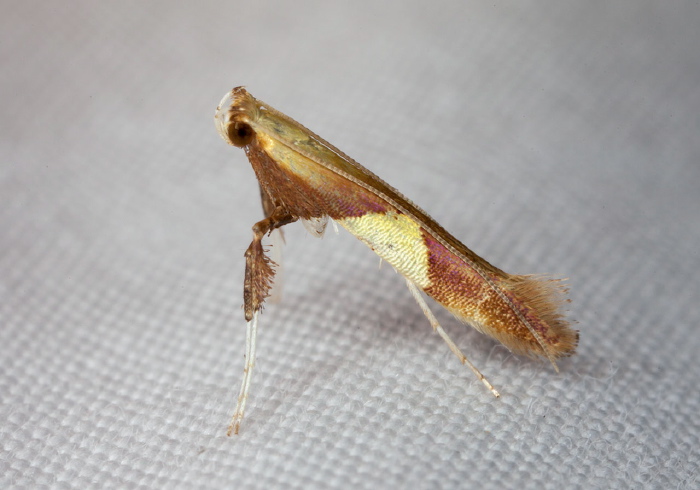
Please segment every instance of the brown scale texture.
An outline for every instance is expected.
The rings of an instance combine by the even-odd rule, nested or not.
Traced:
[[[574,354],[578,340],[578,332],[570,328],[561,311],[566,301],[566,289],[559,280],[538,276],[510,275],[501,271],[497,274],[489,273],[479,268],[478,264],[469,264],[438,242],[426,232],[424,237],[429,253],[429,274],[432,285],[424,291],[461,320],[499,341],[515,353],[556,359]],[[546,352],[531,330],[535,331],[545,345]]]

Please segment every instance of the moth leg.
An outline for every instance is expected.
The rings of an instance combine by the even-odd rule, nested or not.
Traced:
[[[282,205],[278,202],[271,198],[267,191],[260,184],[259,188],[260,192],[261,200],[264,216],[272,216],[276,209]],[[278,236],[281,240],[284,244],[284,233],[280,228],[276,228],[272,233],[273,237]]]
[[[275,271],[275,279],[270,288],[267,300],[268,301],[273,304],[281,303],[283,297],[284,279],[283,254],[282,252],[285,241],[281,228],[273,230],[270,234],[270,259],[272,263],[276,264]]]
[[[416,301],[429,321],[434,330],[440,335],[447,344],[450,349],[459,359],[462,364],[466,364],[482,382],[492,393],[496,398],[500,397],[500,395],[491,384],[483,375],[468,359],[460,350],[454,342],[450,338],[441,326],[431,311],[418,289],[412,281],[406,279],[407,286]]]
[[[275,273],[272,267],[274,263],[265,255],[262,244],[263,237],[274,230],[299,219],[286,211],[282,206],[275,208],[268,217],[258,222],[252,227],[253,233],[253,240],[245,253],[246,263],[244,286],[244,309],[246,321],[251,321],[255,312],[261,309],[271,287],[273,278]]]
[[[274,213],[276,209],[280,204],[274,201],[270,196],[266,190],[260,185],[259,187],[263,212],[265,216],[270,216]]]
[[[282,260],[283,259],[282,248],[285,242],[284,234],[282,228],[276,228],[270,232],[271,243],[270,260],[276,265],[275,270],[275,280],[270,289],[268,297],[270,302],[275,304],[281,302],[282,298],[282,291],[284,282],[283,273],[284,272]],[[272,199],[269,194],[261,184],[259,188],[264,216],[271,216],[280,204]]]
[[[264,301],[268,294],[274,274],[269,258],[265,255],[262,245],[262,240],[265,235],[280,227],[297,220],[295,217],[279,206],[274,209],[270,215],[253,226],[254,238],[245,254],[246,260],[246,266],[244,288],[244,309],[247,322],[246,331],[246,346],[244,374],[234,414],[227,433],[230,437],[232,433],[238,434],[249,392],[252,372],[255,362],[258,317]]]
[[[246,346],[244,375],[239,394],[235,411],[228,429],[227,434],[229,436],[233,433],[238,434],[241,422],[243,417],[251,380],[251,375],[255,362],[257,327],[259,311],[255,311],[252,320],[247,322],[246,333]]]

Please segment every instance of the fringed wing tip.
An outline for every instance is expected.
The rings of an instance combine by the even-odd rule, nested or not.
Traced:
[[[574,355],[579,339],[579,332],[570,327],[570,323],[566,318],[564,306],[571,301],[567,296],[569,289],[565,283],[566,279],[559,279],[546,275],[516,275],[510,277],[506,287],[529,312],[543,323],[547,328],[546,334],[543,339],[546,345],[547,353],[539,345],[534,349],[530,347],[530,343],[522,343],[514,349],[507,344],[511,349],[527,355],[547,357],[553,360]]]

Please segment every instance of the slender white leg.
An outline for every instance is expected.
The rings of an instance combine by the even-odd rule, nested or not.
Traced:
[[[246,331],[246,348],[244,374],[235,411],[227,433],[228,437],[233,433],[238,434],[241,422],[243,418],[246,402],[248,397],[252,371],[255,363],[256,342],[257,330],[257,326],[259,311],[255,311],[252,320],[247,322]]]
[[[457,356],[462,364],[466,364],[482,382],[492,393],[496,397],[500,397],[500,395],[491,384],[483,375],[468,359],[459,349],[443,329],[429,308],[417,287],[410,280],[406,279],[407,286],[420,307],[434,329],[443,339],[447,344],[452,352]]]

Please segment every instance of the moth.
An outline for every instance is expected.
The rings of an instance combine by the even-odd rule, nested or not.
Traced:
[[[557,371],[556,359],[574,354],[578,341],[578,332],[572,329],[562,310],[568,290],[561,280],[541,275],[511,275],[494,266],[471,251],[417,206],[384,181],[339,150],[297,122],[249,94],[244,87],[237,87],[223,97],[215,113],[215,125],[222,138],[228,143],[244,150],[259,182],[264,218],[252,226],[253,240],[245,253],[244,310],[247,323],[244,376],[228,434],[238,433],[248,397],[255,358],[258,317],[272,285],[276,267],[263,248],[262,237],[300,219],[315,236],[321,236],[330,218],[360,240],[403,275],[410,291],[432,326],[462,363],[467,365],[496,397],[501,396],[448,336],[429,308],[422,294],[428,295],[459,319],[500,342],[514,353],[548,359]]]

